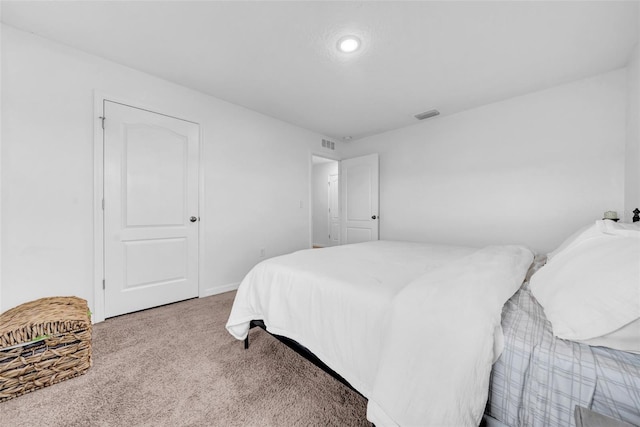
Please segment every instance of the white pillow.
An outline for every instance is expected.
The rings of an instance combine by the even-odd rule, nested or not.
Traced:
[[[640,222],[632,223],[620,223],[609,220],[600,220],[596,222],[596,227],[604,233],[607,234],[622,235],[633,236],[636,232],[640,231]]]
[[[575,243],[583,234],[588,235],[592,234],[596,230],[597,224],[593,223],[579,229],[567,238],[563,242],[560,246],[553,251],[547,254],[547,263],[551,260],[557,255]]]
[[[640,318],[640,226],[627,224],[620,224],[608,221],[597,221],[594,225],[573,238],[568,245],[563,244],[548,263],[531,278],[530,286],[533,294],[543,307],[546,315],[552,325],[554,334],[560,338],[577,341],[586,341],[601,337],[598,345],[602,345],[602,338],[623,327]],[[622,349],[629,351],[640,351],[640,338],[635,349]],[[618,348],[614,341],[610,347]]]
[[[583,241],[601,236],[603,233],[608,234],[618,234],[623,233],[627,230],[635,230],[640,231],[640,222],[630,224],[617,222],[609,220],[598,220],[593,223],[580,228],[566,239],[560,246],[553,251],[547,254],[547,262],[551,260],[561,253],[572,248]]]
[[[605,335],[587,340],[582,340],[583,343],[593,346],[602,346],[640,354],[640,318],[639,318],[615,331]]]

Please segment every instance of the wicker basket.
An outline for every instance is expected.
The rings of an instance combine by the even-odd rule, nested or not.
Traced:
[[[91,350],[91,337],[92,329],[89,309],[85,300],[75,297],[50,297],[26,303],[9,310],[0,315],[0,402],[84,373],[92,365]]]

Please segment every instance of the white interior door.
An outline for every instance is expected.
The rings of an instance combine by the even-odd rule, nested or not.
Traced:
[[[328,205],[329,241],[329,245],[334,246],[340,244],[340,221],[339,198],[339,174],[331,174],[329,176],[328,189],[329,187],[328,196]]]
[[[109,317],[198,296],[198,172],[199,128],[197,124],[113,102],[104,101],[104,246],[105,280],[105,316]]]
[[[356,243],[374,240],[378,240],[379,204],[379,164],[378,153],[341,161],[341,174],[340,178],[341,186],[341,204],[342,208],[341,235],[342,244]]]

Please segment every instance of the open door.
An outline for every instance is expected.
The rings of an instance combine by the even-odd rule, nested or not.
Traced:
[[[341,219],[341,244],[357,243],[379,239],[379,162],[378,153],[350,159],[341,160],[340,187],[342,212]]]

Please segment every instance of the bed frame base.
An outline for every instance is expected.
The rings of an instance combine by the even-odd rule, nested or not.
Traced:
[[[352,386],[349,382],[329,367],[307,348],[300,344],[296,341],[280,335],[272,334],[267,330],[266,326],[262,320],[252,320],[250,323],[250,328],[259,327],[286,345],[300,355],[312,363],[355,392],[364,397],[359,391]],[[248,334],[244,341],[244,349],[249,349],[249,339]]]

